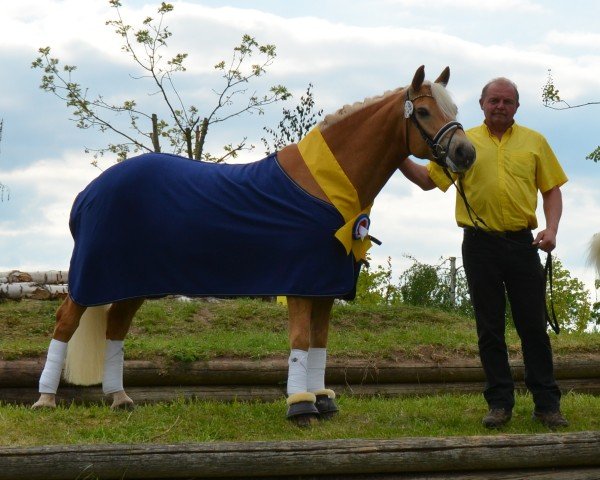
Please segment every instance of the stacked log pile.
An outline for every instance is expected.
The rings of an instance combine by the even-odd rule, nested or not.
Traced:
[[[68,294],[68,272],[64,271],[58,271],[24,272],[16,270],[6,272],[0,272],[0,298],[7,298],[15,300],[22,299],[33,299],[44,300],[49,299],[62,298]]]

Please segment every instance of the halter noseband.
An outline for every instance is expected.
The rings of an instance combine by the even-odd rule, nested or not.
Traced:
[[[410,119],[415,125],[419,131],[422,137],[430,149],[434,158],[434,162],[444,168],[448,166],[445,162],[450,144],[454,135],[458,129],[464,130],[462,125],[456,121],[451,121],[442,126],[435,136],[431,138],[421,125],[415,115],[414,100],[425,97],[435,98],[431,94],[422,94],[410,100],[409,87],[406,90],[406,98],[404,112],[405,119]],[[445,147],[440,143],[443,138],[449,132],[451,132]],[[407,145],[408,143],[408,127],[407,129]]]

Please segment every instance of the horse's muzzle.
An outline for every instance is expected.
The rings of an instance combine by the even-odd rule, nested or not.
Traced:
[[[469,169],[473,164],[476,158],[476,153],[475,149],[471,143],[467,141],[456,142],[456,143],[451,150],[445,160],[446,161],[446,165],[453,173],[462,173]]]

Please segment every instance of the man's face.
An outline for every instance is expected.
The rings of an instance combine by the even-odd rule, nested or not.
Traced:
[[[516,92],[513,86],[505,82],[495,82],[488,87],[485,97],[479,101],[485,117],[486,124],[493,128],[505,130],[512,125],[514,116],[519,106],[516,96]]]

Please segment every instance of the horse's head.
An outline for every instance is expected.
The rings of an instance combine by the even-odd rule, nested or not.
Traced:
[[[406,90],[404,109],[404,114],[407,124],[407,139],[410,151],[415,156],[432,160],[441,166],[457,173],[466,171],[475,161],[475,149],[466,137],[462,125],[456,121],[457,108],[445,88],[449,80],[451,70],[447,66],[434,82],[425,81],[424,65],[417,69],[411,84]]]

